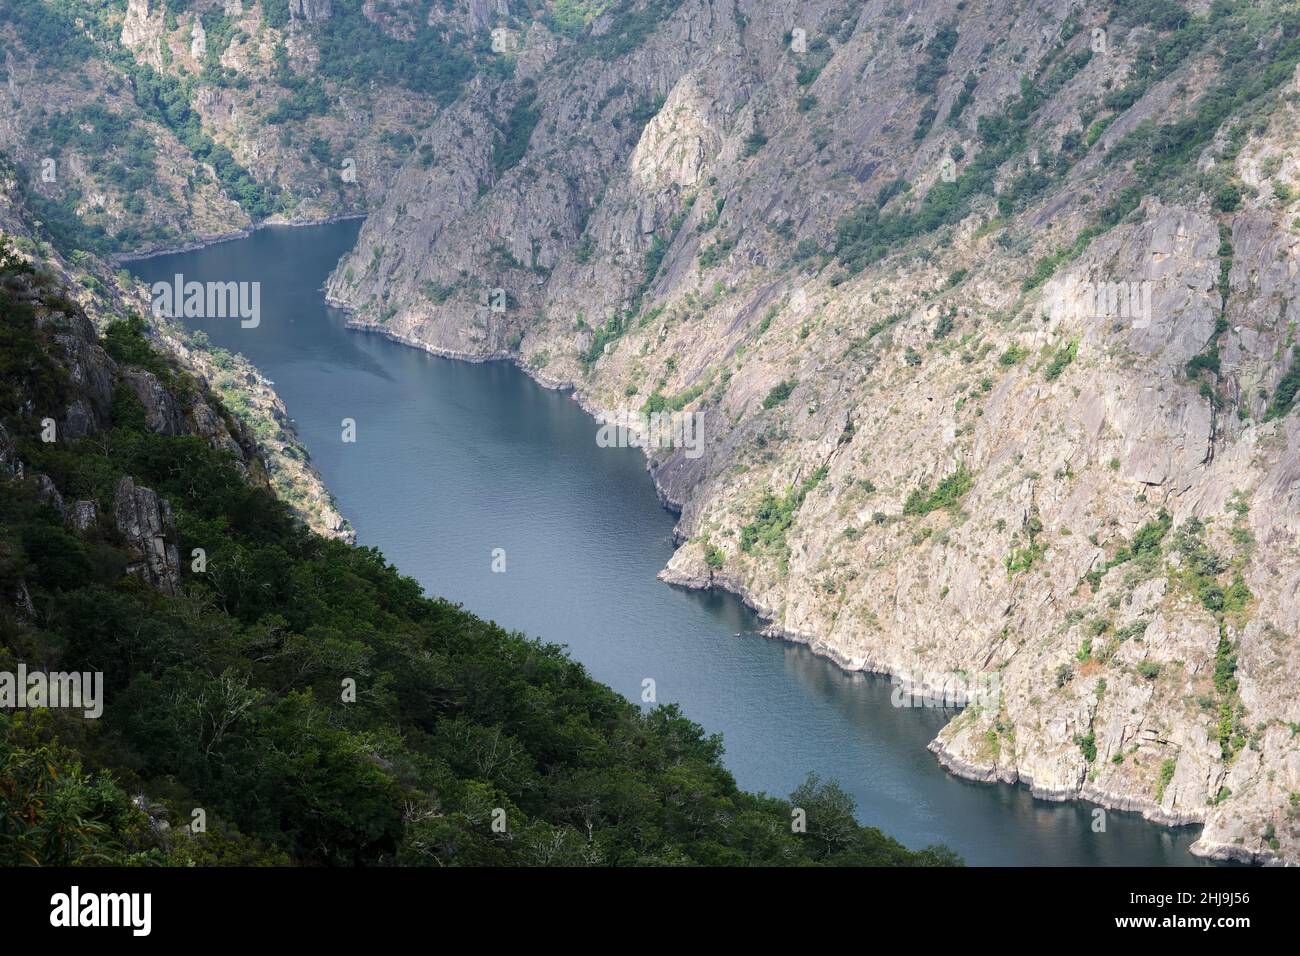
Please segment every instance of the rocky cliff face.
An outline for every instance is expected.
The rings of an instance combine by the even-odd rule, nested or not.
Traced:
[[[1264,862],[1300,857],[1300,712],[1291,692],[1299,666],[1296,292],[1300,23],[1285,3],[879,0],[614,0],[580,3],[290,1],[287,5],[195,0],[182,10],[131,0],[84,14],[92,45],[77,68],[56,68],[32,35],[32,0],[17,0],[0,23],[12,112],[0,115],[0,135],[52,230],[120,253],[239,232],[258,220],[302,221],[370,209],[359,243],[327,283],[331,299],[355,312],[355,324],[446,355],[510,358],[599,413],[688,413],[704,422],[704,449],[651,448],[650,467],[664,500],[681,510],[679,549],[662,576],[681,585],[729,587],[770,618],[772,630],[840,662],[942,689],[983,681],[999,691],[953,719],[932,746],[946,766],[969,777],[1024,782],[1046,798],[1083,798],[1171,823],[1204,822],[1198,853]],[[245,366],[224,375],[172,329],[160,333],[210,380],[254,396],[276,441],[293,442],[271,386]],[[133,372],[129,383],[159,429],[197,427]],[[85,388],[64,427],[87,432],[101,421],[92,364],[82,363]],[[318,482],[309,519],[344,530]],[[273,480],[314,481],[272,448]],[[148,167],[147,189],[118,171]]]
[[[61,360],[60,396],[52,407],[42,392],[6,396],[18,408],[18,430],[53,444],[76,442],[112,427],[116,391],[132,393],[150,431],[166,435],[199,435],[210,447],[231,452],[250,481],[266,484],[265,470],[250,436],[212,403],[205,384],[198,380],[186,398],[162,384],[151,371],[116,361],[103,348],[96,330],[84,311],[58,289],[56,276],[49,272],[16,273],[5,276],[5,308],[32,308],[37,334],[46,337]],[[35,483],[38,499],[58,512],[67,528],[82,534],[96,527],[102,514],[109,517],[130,558],[125,569],[166,594],[180,593],[180,567],[175,524],[167,501],[127,476],[118,481],[110,500],[69,500],[49,476],[29,469],[15,439],[6,431],[0,435],[0,452],[7,474]],[[12,254],[7,244],[0,253]]]
[[[426,71],[441,77],[436,44],[473,18],[462,10],[419,50],[380,74],[371,73],[372,61],[404,32],[374,8],[365,13],[359,0],[347,0],[348,20],[336,27],[332,0],[276,0],[268,3],[204,0],[168,5],[166,0],[113,0],[89,10],[60,0],[18,0],[0,9],[0,82],[8,85],[8,102],[0,114],[0,148],[23,174],[29,192],[39,198],[45,223],[67,252],[73,247],[128,257],[243,233],[261,222],[312,222],[361,213],[379,197],[417,130],[431,119],[458,82],[453,74],[435,91]]]
[[[308,22],[316,22],[329,19],[332,11],[330,0],[289,0],[289,13],[292,20],[300,17]]]
[[[179,555],[174,540],[174,526],[170,506],[150,489],[138,486],[130,477],[120,480],[115,491],[113,509],[116,527],[129,546],[133,560],[127,567],[127,572],[137,574],[165,594],[177,594],[180,588]]]
[[[20,291],[23,298],[35,302],[56,286],[68,307],[58,315],[53,334],[59,343],[71,382],[76,386],[68,405],[55,417],[59,439],[72,441],[102,429],[109,420],[115,381],[131,391],[142,408],[149,428],[163,435],[201,435],[211,446],[231,453],[239,469],[252,481],[271,484],[305,523],[320,534],[352,540],[356,535],[338,511],[297,438],[287,412],[268,380],[240,356],[216,356],[204,340],[192,336],[166,318],[152,316],[150,333],[194,381],[198,400],[184,400],[147,369],[116,364],[98,343],[97,336],[114,318],[152,314],[147,290],[123,273],[113,274],[96,256],[80,251],[70,263],[29,225],[37,218],[20,196],[14,169],[0,161],[0,236],[19,258],[41,263],[42,283]],[[0,440],[0,465],[10,472],[18,467],[16,456],[3,454],[4,442]],[[244,410],[244,420],[224,412],[215,398]],[[89,515],[96,505],[79,501],[73,514]]]
[[[1285,9],[1088,3],[787,3],[686,0],[675,4],[611,4],[572,37],[539,22],[520,32],[512,76],[480,76],[421,139],[327,287],[360,325],[446,355],[514,358],[547,384],[571,386],[592,410],[697,411],[706,425],[704,455],[654,448],[649,463],[665,499],[681,509],[681,547],[662,576],[673,583],[731,588],[771,619],[773,632],[809,645],[848,668],[884,671],[921,684],[996,676],[997,702],[965,709],[933,744],[944,765],[971,777],[1025,782],[1046,798],[1083,798],[1172,823],[1205,822],[1198,853],[1249,860],[1294,859],[1300,851],[1300,712],[1291,691],[1298,675],[1300,480],[1295,409],[1297,22]]]

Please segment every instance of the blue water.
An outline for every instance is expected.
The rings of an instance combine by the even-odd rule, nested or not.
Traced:
[[[743,787],[786,796],[811,772],[837,781],[857,800],[859,817],[913,847],[946,842],[973,865],[1196,865],[1187,851],[1197,830],[1159,828],[1132,814],[1109,812],[1104,833],[1093,833],[1092,806],[1037,801],[1022,787],[968,783],[946,774],[925,747],[948,717],[939,712],[892,707],[885,679],[842,672],[806,649],[755,634],[762,623],[729,594],[689,592],[665,585],[655,578],[672,553],[673,516],[661,507],[638,450],[596,447],[596,425],[567,395],[542,389],[508,363],[473,364],[441,359],[370,334],[346,330],[344,315],[323,303],[323,279],[357,237],[358,221],[316,227],[262,229],[246,239],[131,264],[141,278],[261,281],[261,324],[246,330],[234,319],[188,320],[221,346],[243,353],[274,381],[313,460],[364,545],[373,545],[426,588],[502,625],[567,646],[595,677],[638,702],[646,678],[654,680],[658,702],[679,702],[688,716],[725,739],[727,764]],[[357,442],[341,441],[343,418],[356,420]],[[505,549],[505,573],[492,572],[493,548]]]

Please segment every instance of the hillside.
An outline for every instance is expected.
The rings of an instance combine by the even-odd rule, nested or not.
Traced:
[[[0,865],[379,864],[948,864],[953,855],[939,848],[914,853],[853,819],[853,804],[838,787],[811,779],[794,795],[809,824],[795,833],[790,802],[741,792],[720,762],[722,745],[669,705],[644,713],[587,675],[558,648],[503,631],[421,591],[373,551],[315,535],[270,493],[256,450],[204,383],[151,345],[138,318],[113,321],[101,338],[54,277],[0,247],[0,481],[0,588],[13,599],[0,606],[0,670],[15,674],[19,665],[103,673],[103,717],[62,709],[0,711]]]
[[[698,411],[706,424],[704,455],[656,449],[650,463],[664,498],[682,509],[680,549],[663,575],[674,583],[731,588],[771,619],[773,630],[845,665],[935,682],[975,672],[1000,676],[1000,705],[966,710],[934,743],[941,761],[964,776],[1024,782],[1045,798],[1083,798],[1169,822],[1206,822],[1197,852],[1247,861],[1294,856],[1300,837],[1296,634],[1300,625],[1296,432],[1296,83],[1300,22],[1290,5],[1265,3],[741,3],[686,0],[678,4],[611,5],[572,39],[530,31],[513,78],[466,92],[424,139],[437,164],[408,160],[328,287],[362,325],[447,355],[512,357],[546,383],[573,387],[593,411]],[[488,308],[490,289],[504,289],[505,310]]]
[[[356,246],[328,281],[330,300],[354,311],[354,324],[447,356],[509,359],[598,413],[698,412],[706,430],[702,456],[655,448],[648,461],[664,501],[680,510],[679,548],[662,577],[680,585],[731,589],[770,619],[773,634],[804,643],[842,665],[929,683],[997,677],[997,703],[966,709],[932,744],[945,766],[972,779],[1022,782],[1047,799],[1084,799],[1170,823],[1205,823],[1196,853],[1251,862],[1295,861],[1300,854],[1300,605],[1297,288],[1300,229],[1300,13],[1279,0],[989,0],[547,0],[268,0],[15,1],[0,16],[12,111],[1,119],[0,146],[27,175],[14,177],[44,224],[25,253],[120,256],[237,232],[257,223],[369,213]],[[61,180],[41,181],[42,159],[56,158]]]

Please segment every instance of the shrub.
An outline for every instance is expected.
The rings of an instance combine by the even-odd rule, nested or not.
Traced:
[[[1017,364],[1025,358],[1029,353],[1028,349],[1012,343],[1000,356],[998,360],[1001,365],[1009,367]]]
[[[1172,780],[1176,769],[1177,763],[1175,759],[1170,758],[1163,761],[1161,768],[1156,790],[1156,802],[1162,802],[1168,785]]]
[[[790,396],[797,385],[797,379],[782,380],[770,390],[762,403],[763,409],[770,409],[785,402]]]
[[[956,506],[973,485],[973,476],[963,463],[953,472],[940,480],[933,490],[924,486],[914,489],[907,498],[903,510],[904,515],[924,515],[940,508]]]
[[[1075,742],[1080,749],[1086,761],[1090,763],[1095,761],[1097,754],[1095,732],[1090,729],[1087,735],[1080,736],[1076,735]]]
[[[1264,420],[1269,421],[1286,415],[1294,405],[1297,395],[1300,391],[1300,346],[1293,346],[1291,367],[1283,376],[1279,382],[1268,407]]]
[[[725,552],[710,542],[706,541],[704,547],[706,564],[711,568],[716,570],[720,569],[724,566],[725,558]]]
[[[1056,352],[1051,361],[1044,370],[1044,378],[1050,382],[1055,380],[1074,360],[1077,354],[1078,344],[1077,337]]]

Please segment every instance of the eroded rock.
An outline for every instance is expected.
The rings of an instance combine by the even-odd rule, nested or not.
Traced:
[[[149,488],[137,485],[130,477],[118,481],[114,496],[114,518],[117,529],[126,540],[132,559],[127,569],[129,573],[137,574],[164,593],[177,594],[180,586],[179,557],[176,546],[167,539],[173,530],[172,514],[169,505]]]

